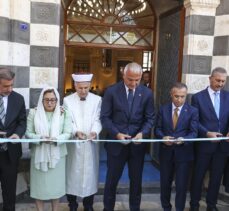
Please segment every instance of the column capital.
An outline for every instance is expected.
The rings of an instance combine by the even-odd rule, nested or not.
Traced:
[[[186,9],[186,16],[191,15],[202,15],[211,16],[215,16],[215,13],[216,9],[220,3],[220,0],[185,0],[184,2],[184,6]]]

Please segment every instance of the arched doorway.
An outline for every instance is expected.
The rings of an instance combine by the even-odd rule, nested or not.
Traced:
[[[65,88],[65,92],[71,91],[72,84],[70,75],[74,72],[90,72],[94,73],[93,86],[98,87],[103,91],[108,86],[118,80],[119,76],[120,64],[124,64],[128,61],[134,61],[144,65],[146,70],[151,70],[151,55],[154,55],[156,31],[156,16],[150,1],[140,0],[129,1],[117,0],[113,1],[109,0],[71,0],[66,4],[65,17],[65,37],[66,55]],[[144,52],[150,52],[150,58],[144,62]]]

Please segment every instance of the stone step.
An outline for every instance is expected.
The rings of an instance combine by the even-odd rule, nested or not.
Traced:
[[[160,195],[158,194],[143,194],[142,196],[141,211],[162,211],[160,203]],[[128,205],[128,195],[126,194],[119,194],[116,199],[116,203],[115,210],[118,211],[127,211],[129,210]],[[17,203],[16,208],[17,211],[36,211],[35,203],[31,202],[29,203]],[[95,211],[102,211],[103,207],[103,203],[102,202],[103,196],[99,195],[96,195],[94,205]],[[217,207],[219,208],[219,211],[228,211],[229,209],[229,204],[224,202],[224,201],[219,200],[218,203]],[[61,201],[59,211],[69,211],[68,206],[66,202],[66,199],[61,199]],[[205,202],[201,199],[200,206],[200,211],[204,211],[206,210],[206,206]],[[51,211],[51,206],[49,202],[45,202],[45,211]],[[189,194],[187,197],[187,201],[185,211],[189,211]],[[82,203],[80,201],[78,211],[83,211]],[[174,207],[174,199],[175,195],[173,192],[172,197],[172,203]]]

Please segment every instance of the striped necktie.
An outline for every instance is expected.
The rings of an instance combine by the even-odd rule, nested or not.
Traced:
[[[4,107],[3,96],[0,96],[0,119],[3,125],[4,125],[5,121],[5,116],[6,116]],[[1,143],[0,146],[0,152],[6,151],[8,147],[7,148],[7,143]]]
[[[0,119],[3,125],[4,125],[5,121],[5,115],[6,117],[4,106],[3,98],[4,97],[0,96]]]

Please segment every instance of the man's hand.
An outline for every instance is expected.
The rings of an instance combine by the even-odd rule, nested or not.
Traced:
[[[170,146],[174,144],[172,141],[167,141],[163,142],[165,145]],[[166,140],[173,140],[174,138],[175,137],[168,136],[164,136],[163,139]]]
[[[184,143],[183,138],[184,137],[179,137],[179,139],[178,137],[174,143],[178,145],[180,145]]]
[[[131,139],[131,136],[126,134],[120,133],[118,133],[116,137],[118,140],[124,140]]]
[[[78,139],[82,140],[86,140],[87,138],[86,134],[80,131],[77,131],[75,135]]]
[[[229,137],[229,131],[226,136]],[[229,142],[229,138],[228,140],[225,141],[228,142]]]
[[[143,139],[143,134],[141,132],[139,133],[134,137],[133,138],[134,140],[138,140]],[[141,142],[134,142],[134,144],[139,145],[137,144],[141,144]]]
[[[7,138],[11,139],[20,139],[20,138],[17,134],[13,134],[9,137]],[[16,144],[20,142],[12,142],[12,144]]]
[[[215,138],[223,136],[221,133],[215,132],[209,132],[211,131],[207,132],[206,136],[208,137],[206,138]],[[221,141],[219,140],[214,140],[216,141],[212,141],[210,142],[216,143]]]
[[[20,138],[17,134],[13,134],[9,137],[7,138],[11,139],[20,139]]]
[[[131,139],[131,136],[127,135],[128,134],[118,133],[116,136],[117,139],[120,140],[125,140],[127,141],[123,141],[122,144],[126,145],[130,143],[131,142],[127,140]]]
[[[95,132],[91,132],[88,137],[89,140],[93,140],[96,139],[97,135],[97,133]]]
[[[53,140],[51,137],[47,136],[43,136],[40,138],[44,141],[39,142],[42,144],[44,143],[47,144],[52,144],[53,143],[52,139]]]

